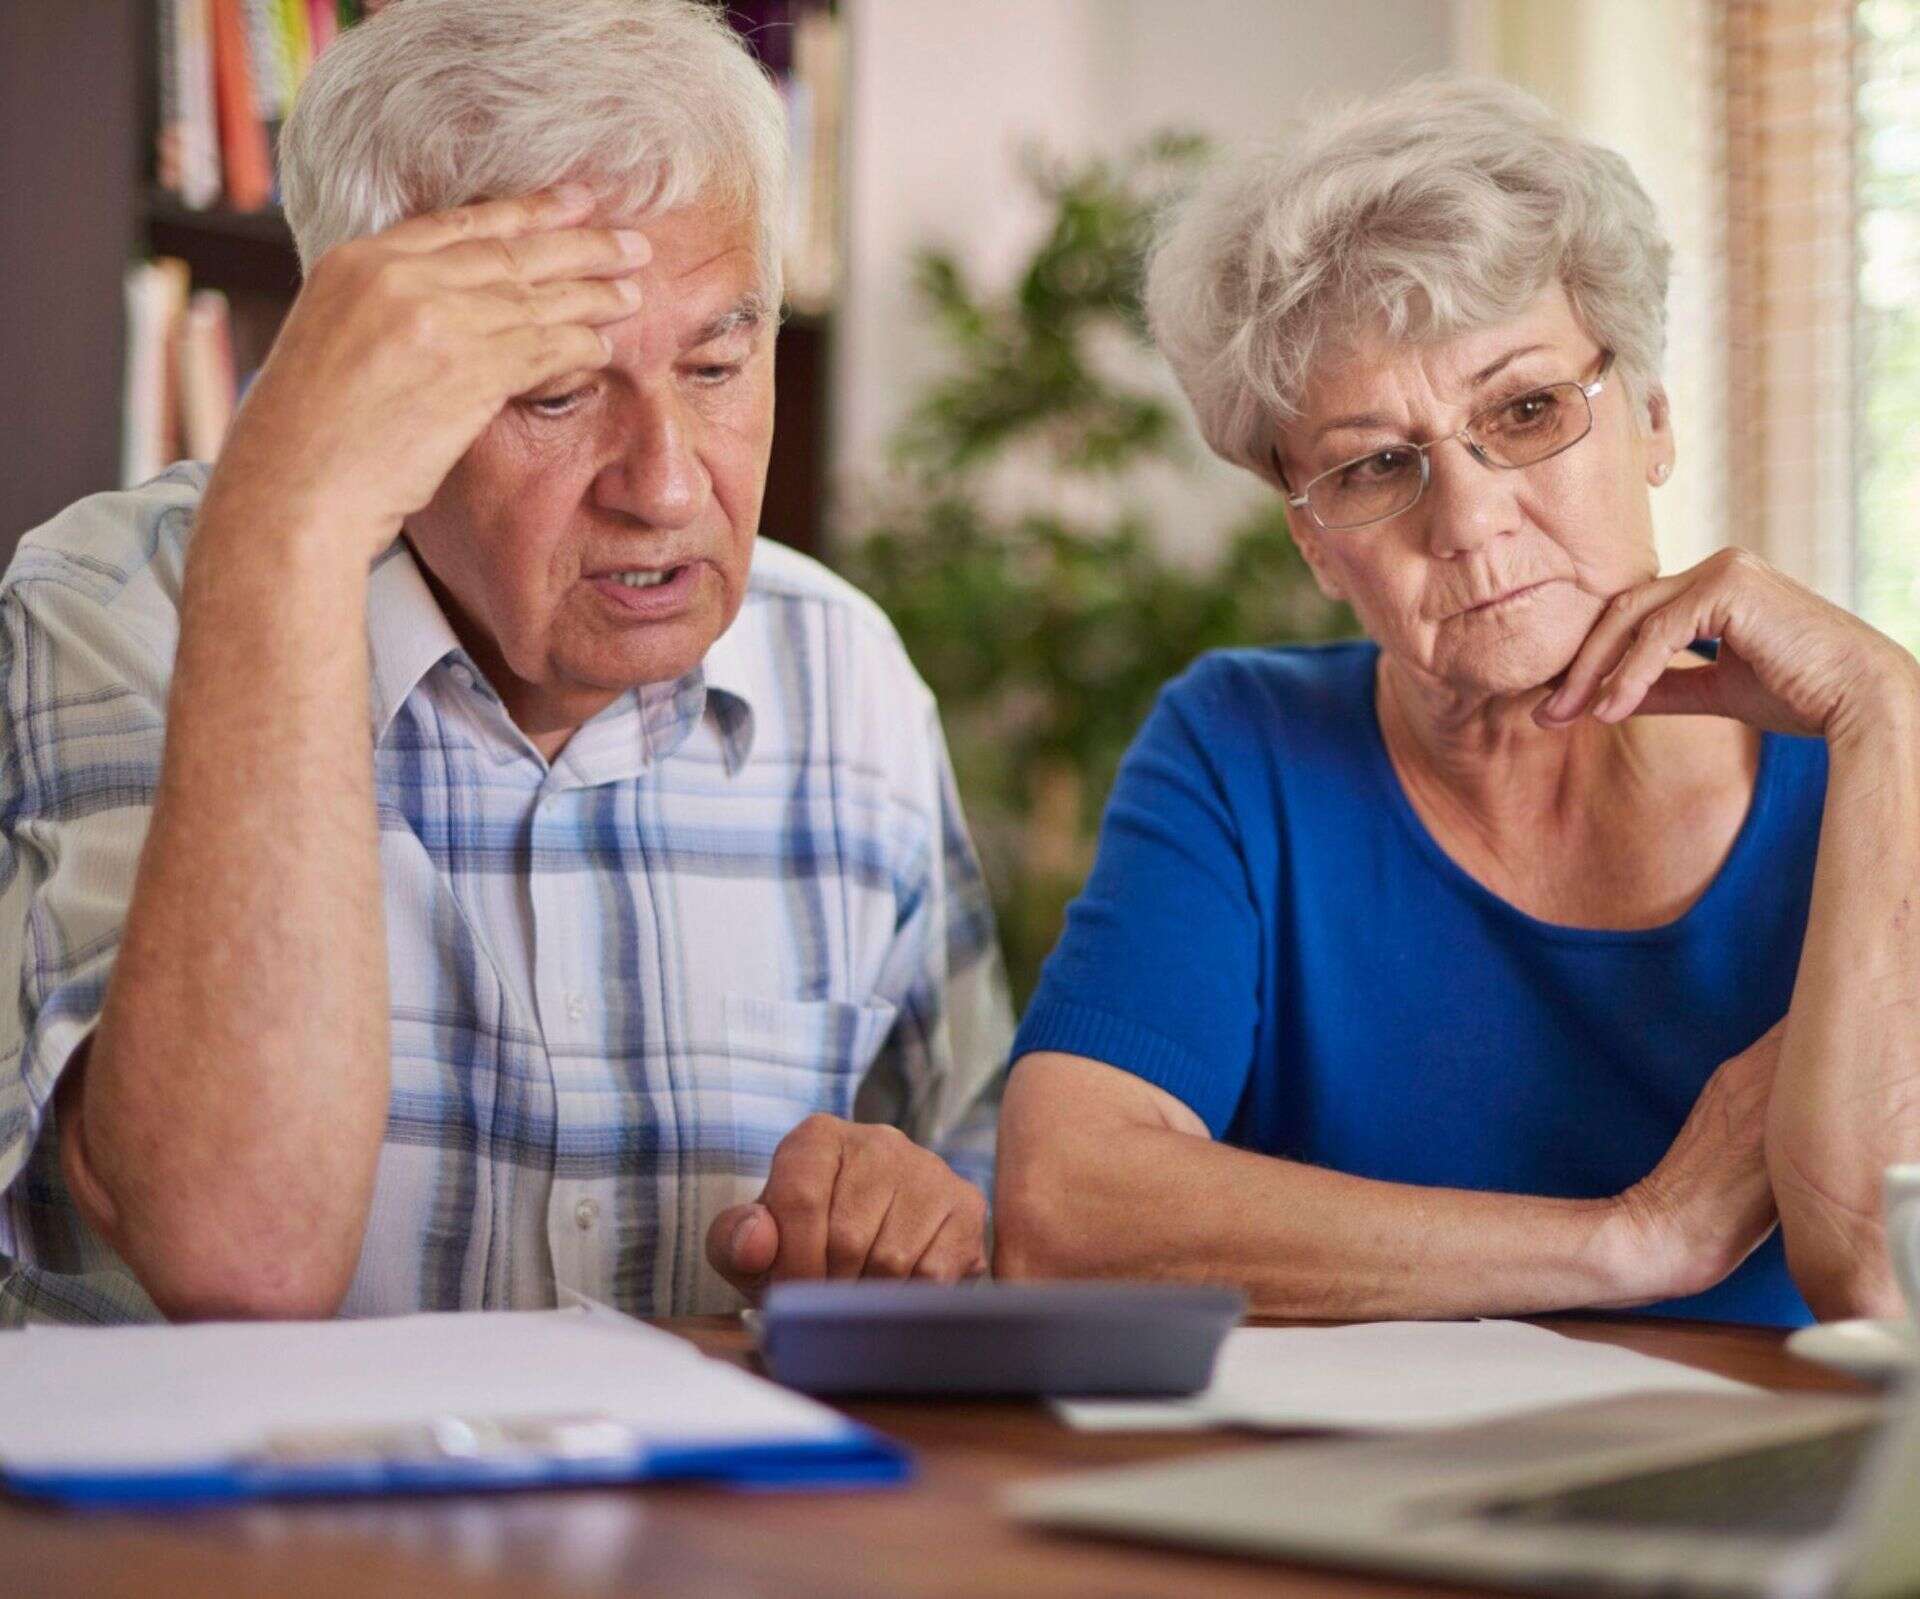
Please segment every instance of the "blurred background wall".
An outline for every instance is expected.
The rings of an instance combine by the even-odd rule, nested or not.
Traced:
[[[1408,77],[1443,69],[1455,60],[1457,25],[1450,6],[1430,0],[976,0],[957,6],[930,0],[847,0],[853,73],[848,162],[849,225],[844,309],[834,401],[836,472],[842,482],[872,470],[916,389],[940,359],[911,288],[909,262],[917,245],[942,242],[980,278],[1009,277],[1043,222],[1040,203],[1019,181],[1015,157],[1032,140],[1061,155],[1118,154],[1159,129],[1190,130],[1225,144],[1277,135],[1312,99],[1378,91]],[[1179,490],[1194,501],[1191,525],[1204,529],[1260,491],[1249,479],[1223,471],[1198,473]]]

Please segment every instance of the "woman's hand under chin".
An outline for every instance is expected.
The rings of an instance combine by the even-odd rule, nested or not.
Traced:
[[[1534,712],[1542,726],[1564,726],[1585,713],[1606,724],[1638,715],[1697,714],[1724,716],[1770,731],[1831,738],[1892,694],[1920,704],[1920,665],[1892,640],[1749,553],[1729,548],[1674,576],[1656,578],[1614,595],[1554,691]],[[1704,638],[1720,641],[1716,660],[1697,668],[1672,666],[1674,656]]]

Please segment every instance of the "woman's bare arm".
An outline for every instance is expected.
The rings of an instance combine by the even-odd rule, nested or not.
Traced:
[[[1585,713],[1612,723],[1632,714],[1707,714],[1733,717],[1757,727],[1825,739],[1830,765],[1810,910],[1777,1081],[1765,1113],[1765,1151],[1792,1276],[1819,1317],[1900,1313],[1901,1302],[1886,1255],[1879,1186],[1885,1165],[1920,1155],[1920,727],[1920,664],[1890,639],[1743,551],[1723,551],[1689,570],[1618,594],[1541,714],[1554,723]],[[1666,663],[1694,640],[1718,639],[1716,660],[1703,670],[1669,671]]]
[[[1815,1314],[1828,1319],[1854,1315],[1900,1315],[1904,1309],[1885,1248],[1880,1179],[1886,1165],[1920,1156],[1920,676],[1892,672],[1878,701],[1829,738],[1829,776],[1810,911],[1783,1054],[1768,1110],[1766,1150],[1791,1271]]]
[[[1763,1107],[1779,1044],[1778,1029],[1717,1071],[1671,1152],[1647,1179],[1616,1199],[1572,1200],[1423,1187],[1360,1178],[1219,1144],[1186,1104],[1130,1073],[1083,1057],[1036,1051],[1017,1063],[1002,1108],[997,1176],[995,1271],[1011,1277],[1128,1276],[1229,1283],[1245,1289],[1258,1313],[1321,1319],[1410,1318],[1529,1313],[1584,1306],[1622,1307],[1703,1291],[1725,1275],[1770,1232],[1773,1218],[1761,1150]]]

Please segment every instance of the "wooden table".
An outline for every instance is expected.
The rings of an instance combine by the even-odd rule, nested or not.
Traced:
[[[691,1599],[850,1599],[870,1595],[1091,1595],[1414,1594],[1430,1589],[1289,1567],[1119,1545],[1027,1530],[998,1513],[993,1496],[1005,1484],[1074,1469],[1254,1447],[1272,1440],[1245,1434],[1122,1436],[1072,1434],[1031,1403],[893,1403],[850,1405],[849,1414],[913,1446],[921,1468],[911,1487],[878,1491],[744,1494],[682,1486],[275,1506],[158,1515],[54,1513],[0,1500],[0,1599],[235,1599],[244,1594],[420,1599],[429,1595],[659,1594]],[[1774,1388],[1842,1390],[1854,1385],[1788,1357],[1773,1331],[1650,1319],[1555,1317],[1542,1324]],[[703,1318],[664,1324],[716,1355],[748,1362],[746,1336],[733,1319]]]

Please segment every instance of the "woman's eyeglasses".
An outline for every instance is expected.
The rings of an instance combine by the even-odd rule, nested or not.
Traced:
[[[1322,529],[1332,532],[1352,530],[1398,515],[1417,503],[1430,480],[1429,452],[1451,439],[1459,439],[1480,463],[1491,468],[1515,469],[1533,465],[1567,449],[1585,437],[1593,427],[1592,399],[1602,391],[1613,361],[1612,352],[1604,352],[1596,375],[1589,382],[1563,381],[1505,399],[1478,412],[1457,432],[1424,444],[1400,443],[1384,447],[1336,466],[1312,478],[1299,493],[1286,496],[1288,506],[1305,509]],[[1281,471],[1276,448],[1273,463]]]

